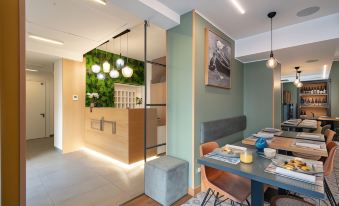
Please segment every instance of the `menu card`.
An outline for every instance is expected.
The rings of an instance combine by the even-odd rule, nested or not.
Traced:
[[[203,157],[205,157],[221,161],[232,164],[238,164],[240,162],[240,158],[238,157],[229,157],[222,155],[219,154],[215,152],[212,152],[207,154]]]

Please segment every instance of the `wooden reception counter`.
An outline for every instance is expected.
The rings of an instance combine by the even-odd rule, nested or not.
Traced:
[[[85,134],[84,143],[86,147],[109,156],[126,164],[130,164],[144,159],[144,109],[128,109],[106,108],[94,108],[91,113],[89,108],[86,108],[86,113]],[[147,141],[148,145],[155,145],[156,143],[157,128],[156,109],[147,109]],[[148,152],[148,156],[153,156],[157,151],[153,150]]]

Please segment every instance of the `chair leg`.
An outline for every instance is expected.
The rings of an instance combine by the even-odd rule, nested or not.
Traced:
[[[218,196],[219,196],[219,192],[218,191],[215,197],[214,206],[217,206],[217,203],[219,199]]]
[[[335,199],[327,183],[326,179],[324,179],[324,185],[325,193],[326,193],[331,205],[333,206],[337,206],[336,200]]]
[[[246,198],[246,204],[247,202],[248,206],[250,206],[250,204],[248,200]]]
[[[201,206],[203,206],[208,202],[206,200],[209,195],[209,194],[211,190],[210,188],[209,188],[206,193],[202,203],[201,202]]]

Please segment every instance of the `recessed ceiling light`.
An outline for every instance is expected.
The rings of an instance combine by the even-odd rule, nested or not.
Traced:
[[[45,42],[58,45],[64,45],[64,43],[60,41],[55,40],[43,37],[31,34],[29,34],[29,38]]]
[[[311,60],[307,60],[306,63],[311,63],[318,62],[320,60],[318,59],[309,59]]]
[[[312,7],[310,7],[303,9],[296,13],[298,14],[295,14],[299,17],[303,17],[311,15],[319,11],[320,9],[320,7],[316,6]]]
[[[38,70],[30,69],[26,69],[26,71],[34,72],[38,72]]]
[[[108,3],[104,0],[93,0],[96,2],[103,5],[106,5]]]
[[[241,14],[244,14],[245,12],[245,11],[242,7],[238,2],[237,0],[231,0],[232,4],[236,7]]]

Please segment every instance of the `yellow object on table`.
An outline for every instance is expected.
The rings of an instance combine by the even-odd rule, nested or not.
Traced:
[[[245,152],[240,153],[240,161],[244,163],[252,163],[253,161],[253,156],[252,152],[248,151],[243,151]]]

